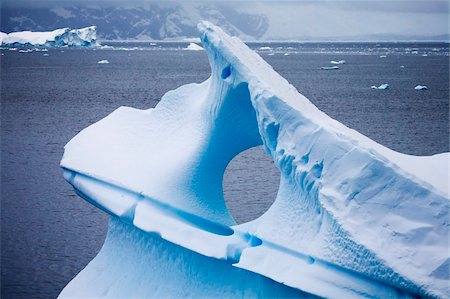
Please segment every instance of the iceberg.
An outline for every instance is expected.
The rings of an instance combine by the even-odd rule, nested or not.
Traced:
[[[96,38],[96,26],[91,26],[80,29],[63,28],[48,32],[38,32],[26,31],[10,33],[2,37],[2,42],[0,43],[4,46],[35,46],[58,47],[64,46],[77,47],[97,46],[98,44]]]
[[[202,43],[210,62],[211,75],[205,82],[188,84],[166,93],[155,108],[143,110],[122,106],[105,118],[81,131],[66,145],[61,164],[64,176],[79,196],[111,215],[107,238],[99,254],[62,291],[59,297],[288,297],[367,298],[405,298],[422,296],[445,298],[449,293],[449,217],[448,169],[450,153],[427,156],[412,156],[393,151],[336,121],[321,111],[276,72],[269,64],[237,38],[231,37],[210,22],[201,22],[198,26]],[[266,213],[252,221],[237,226],[223,199],[222,180],[227,164],[242,151],[262,144],[281,172],[279,191],[275,201]]]
[[[337,70],[340,68],[336,66],[329,66],[327,67],[322,67],[319,69],[324,70]]]
[[[0,32],[0,44],[1,46],[3,39],[9,34],[3,33],[5,32]]]
[[[413,89],[418,90],[427,90],[428,89],[427,86],[423,85],[418,85]]]
[[[378,86],[371,86],[372,89],[378,89],[385,90],[390,88],[389,84],[388,84],[384,83],[386,84],[381,84],[381,85],[377,87]]]
[[[200,46],[196,44],[191,42],[185,49],[185,50],[198,51],[202,50],[204,49]]]
[[[347,61],[343,60],[336,61],[333,60],[329,62],[332,64],[338,65],[342,64],[345,64],[346,62]]]

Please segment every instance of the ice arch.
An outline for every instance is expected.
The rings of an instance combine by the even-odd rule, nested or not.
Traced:
[[[121,242],[138,246],[140,239],[134,236],[135,228],[158,235],[162,243],[168,241],[205,256],[222,260],[239,268],[258,273],[291,287],[324,297],[396,297],[416,295],[443,297],[449,293],[448,262],[449,209],[447,164],[448,154],[425,157],[413,157],[392,151],[335,121],[320,111],[257,55],[236,38],[232,38],[209,22],[199,24],[202,42],[210,60],[212,76],[203,83],[186,85],[166,94],[156,108],[145,111],[122,107],[104,119],[82,131],[67,144],[61,164],[65,177],[80,196],[118,218],[125,231],[120,237],[116,230],[110,229],[108,238],[102,250],[89,266],[66,287],[61,297],[93,294],[107,296],[117,295],[108,273],[116,263],[126,266],[127,254],[121,247]],[[281,172],[281,182],[275,203],[262,217],[236,227],[224,203],[221,182],[226,165],[239,152],[262,143]],[[165,256],[167,264],[176,258],[167,246],[157,246],[150,249],[158,256]],[[158,289],[162,281],[153,276],[146,280],[145,290]],[[135,289],[134,279],[121,280],[132,296]],[[86,288],[86,283],[103,272],[94,289]],[[136,275],[145,271],[145,265],[135,262]],[[169,275],[173,268],[163,267],[157,271]],[[184,290],[172,284],[176,295],[181,295]],[[239,279],[233,287],[246,289]],[[188,267],[204,267],[200,264]]]
[[[224,194],[225,201],[227,206],[237,223],[244,223],[255,219],[264,214],[275,201],[280,181],[280,172],[262,146],[258,146],[249,149],[236,156],[229,164],[226,169],[223,182]]]

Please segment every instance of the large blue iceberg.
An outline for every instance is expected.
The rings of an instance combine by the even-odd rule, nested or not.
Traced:
[[[96,37],[96,26],[91,26],[86,28],[76,29],[64,28],[46,32],[34,32],[30,31],[14,32],[7,34],[0,32],[0,44],[4,46],[46,46],[48,47],[59,46],[80,47],[97,46],[98,44]]]
[[[383,298],[425,296],[445,298],[449,293],[449,216],[448,173],[449,153],[420,157],[395,152],[375,142],[324,114],[275,71],[259,56],[238,39],[227,35],[219,28],[207,22],[198,25],[203,46],[208,56],[212,71],[210,78],[203,83],[185,85],[164,95],[156,108],[145,110],[121,107],[105,118],[82,131],[67,144],[61,164],[65,178],[82,198],[112,215],[105,244],[95,259],[66,286],[59,297],[270,297],[319,296],[333,298]],[[224,203],[222,181],[226,165],[243,150],[262,144],[281,172],[280,186],[275,202],[266,213],[254,221],[237,226]]]

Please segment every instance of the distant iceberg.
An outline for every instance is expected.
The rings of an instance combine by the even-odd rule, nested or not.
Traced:
[[[326,115],[302,95],[258,55],[237,38],[230,37],[219,28],[207,22],[198,25],[203,45],[211,66],[211,75],[205,82],[188,84],[166,93],[155,108],[144,110],[122,107],[79,133],[66,145],[61,165],[65,177],[78,195],[112,216],[104,245],[96,257],[61,291],[60,298],[199,297],[311,297],[311,294],[328,298],[394,298],[427,297],[447,298],[450,291],[448,270],[449,218],[448,171],[449,153],[426,156],[411,156],[391,150]],[[239,153],[262,144],[282,175],[276,201],[260,218],[237,226],[224,201],[222,182],[226,166]]]
[[[329,62],[332,64],[339,65],[347,63],[345,62],[347,61],[343,60],[336,61],[333,60]]]
[[[327,67],[322,67],[319,69],[324,70],[337,70],[340,68],[337,66],[329,66]]]
[[[109,61],[107,60],[101,60],[96,63],[100,64],[109,64]]]
[[[388,84],[384,83],[386,84],[381,84],[381,85],[377,87],[378,86],[371,86],[372,89],[376,89],[385,90],[390,88],[389,84]]]
[[[203,48],[195,43],[193,43],[191,42],[185,49],[185,50],[198,51],[203,50]]]
[[[2,32],[0,32],[0,44],[1,46],[3,39],[9,34]]]
[[[428,89],[427,86],[423,85],[418,85],[413,89],[418,90],[427,90]]]
[[[65,46],[74,47],[82,47],[97,46],[98,44],[96,38],[96,26],[91,26],[80,29],[63,28],[48,32],[36,32],[26,31],[10,33],[2,37],[2,46],[36,46],[59,47]]]

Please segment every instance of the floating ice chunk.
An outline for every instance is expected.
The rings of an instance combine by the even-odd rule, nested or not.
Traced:
[[[50,55],[46,53],[44,53],[43,56],[47,56],[46,57]]]
[[[22,49],[17,52],[24,53],[30,53],[34,51],[31,49]]]
[[[203,47],[199,46],[198,44],[194,43],[191,42],[184,50],[198,51],[203,50]]]
[[[424,57],[427,57],[429,55],[425,53],[421,55]]]
[[[36,32],[26,31],[9,33],[2,38],[2,45],[13,46],[28,46],[32,45],[41,46],[69,46],[73,47],[82,46],[94,46],[98,45],[96,39],[96,26],[86,27],[87,28],[77,29],[63,28],[48,32]]]
[[[427,90],[428,89],[427,86],[423,85],[418,85],[413,89],[418,90]]]
[[[336,61],[333,60],[329,62],[332,64],[339,65],[347,63],[345,62],[347,61],[343,60]]]
[[[400,68],[405,68],[405,66],[403,65],[401,65]]]
[[[337,66],[329,66],[327,67],[322,67],[319,69],[324,70],[337,70],[340,68]]]
[[[96,63],[100,64],[109,64],[109,61],[107,60],[101,60]]]
[[[262,46],[264,47],[260,47],[259,50],[272,50],[272,48],[268,46]]]
[[[274,56],[276,54],[272,52],[267,54],[269,56]]]
[[[388,56],[386,55],[381,55],[378,57],[382,58],[386,58]]]
[[[284,56],[289,56],[291,54],[287,53],[284,53]]]
[[[449,222],[448,175],[449,153],[421,157],[402,154],[385,147],[328,116],[303,96],[258,55],[237,38],[230,37],[219,28],[203,21],[198,27],[212,71],[210,78],[199,84],[187,84],[165,94],[154,109],[142,110],[123,107],[77,134],[67,145],[61,162],[65,178],[81,197],[114,216],[104,246],[96,257],[62,292],[61,297],[205,297],[205,293],[198,294],[198,285],[226,298],[239,296],[274,297],[273,286],[287,286],[328,298],[448,297],[450,290],[448,267]],[[224,172],[229,162],[243,150],[262,144],[281,172],[280,185],[275,202],[264,215],[248,223],[236,225],[224,202],[222,185]],[[273,281],[233,280],[236,268],[267,276]],[[196,259],[191,253],[205,256],[210,258]],[[256,287],[258,293],[247,293]],[[168,241],[179,246],[168,246]]]
[[[0,32],[0,45],[2,44],[2,40],[9,34],[2,32]]]
[[[152,46],[156,46],[157,44],[153,42],[151,42],[150,45]]]
[[[378,89],[382,90],[389,89],[389,85],[387,84],[383,84],[377,87],[378,86],[371,86],[372,89]]]

